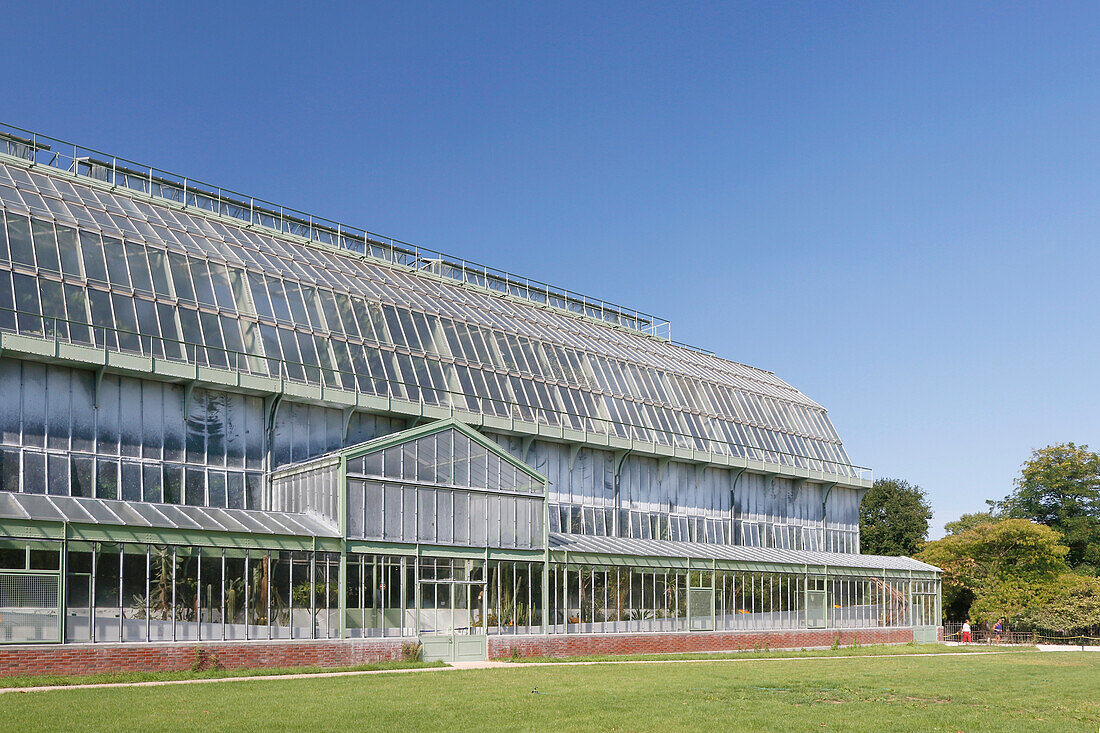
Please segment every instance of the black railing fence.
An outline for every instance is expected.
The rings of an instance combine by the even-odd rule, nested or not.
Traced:
[[[1008,644],[1015,645],[1060,644],[1078,646],[1091,646],[1100,645],[1100,628],[1088,628],[1061,630],[1032,627],[1018,628],[1007,623],[999,635],[993,628],[993,624],[985,624],[971,623],[971,634],[970,643],[979,644]],[[944,626],[944,639],[949,642],[964,642],[961,622],[946,622]]]

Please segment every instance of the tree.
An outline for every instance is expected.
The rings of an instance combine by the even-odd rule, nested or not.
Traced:
[[[919,487],[899,479],[882,478],[875,481],[872,488],[865,495],[860,508],[861,551],[866,554],[889,555],[914,555],[921,549],[927,536],[932,513],[924,491]]]
[[[961,515],[959,519],[953,522],[948,522],[943,526],[947,535],[956,535],[960,534],[964,531],[993,523],[1000,520],[994,517],[991,512],[975,512]]]
[[[1100,454],[1090,451],[1086,445],[1078,446],[1071,442],[1056,444],[1034,451],[1022,467],[1021,474],[1015,481],[1015,489],[1001,505],[1006,516],[1027,519],[1049,526],[1061,532],[1069,549],[1067,563],[1083,572],[1094,572],[1100,565]]]
[[[943,569],[943,605],[947,616],[958,619],[970,614],[977,620],[989,620],[1002,616],[1015,619],[1030,618],[1037,610],[1053,601],[1068,570],[1065,560],[1068,549],[1062,542],[1059,533],[1048,527],[1023,519],[1004,519],[993,523],[981,524],[926,544],[918,558]]]
[[[1047,629],[1067,631],[1100,628],[1100,578],[1070,574],[1062,576],[1049,601],[1036,607],[1028,620],[1036,626]]]

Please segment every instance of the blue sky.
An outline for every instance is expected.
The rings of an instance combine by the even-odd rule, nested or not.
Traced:
[[[1095,4],[823,3],[364,3],[267,6],[12,3],[0,28],[0,63],[5,70],[1,120],[658,314],[673,321],[673,337],[776,372],[828,408],[854,462],[925,487],[936,511],[934,537],[945,522],[1005,495],[1030,450],[1059,440],[1100,445],[1098,238],[1100,219],[1100,6]]]

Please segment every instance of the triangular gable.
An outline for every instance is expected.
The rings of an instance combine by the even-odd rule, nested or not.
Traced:
[[[443,465],[448,458],[443,452],[453,449],[458,460],[474,455],[481,449],[491,458],[526,476],[528,481],[542,488],[548,480],[535,470],[511,455],[496,443],[468,425],[453,418],[448,418],[375,439],[340,451],[349,462],[349,472],[361,472],[353,470],[355,463],[368,464],[367,458],[388,450],[393,454],[393,449],[400,447],[407,452],[418,456],[419,468],[430,474],[432,461],[444,471]],[[430,438],[443,434],[452,431],[453,436],[450,442],[436,441],[434,448]],[[420,479],[435,483],[436,479]],[[488,473],[493,474],[492,463]],[[382,473],[376,469],[369,473]],[[403,478],[414,480],[411,475]],[[414,443],[417,448],[409,450]],[[450,481],[437,481],[441,483],[450,483]],[[368,461],[373,465],[377,461]]]

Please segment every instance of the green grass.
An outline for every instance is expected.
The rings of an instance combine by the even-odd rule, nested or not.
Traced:
[[[353,671],[368,671],[448,666],[442,662],[422,662],[389,661],[362,665],[330,668],[310,667],[236,669],[222,669],[198,671],[146,672],[121,672],[74,676],[53,675],[0,677],[0,688],[15,688],[45,686],[67,686],[87,684],[133,683],[138,682],[270,676],[292,674],[310,674]]]
[[[0,729],[36,732],[102,730],[280,731],[285,730],[618,730],[641,731],[696,730],[867,731],[1096,731],[1100,720],[1100,654],[1027,652],[1014,654],[909,656],[740,661],[731,663],[567,666],[521,665],[482,670],[153,687],[54,691],[0,696]]]
[[[533,663],[589,662],[640,661],[673,661],[719,659],[776,659],[802,657],[836,657],[959,653],[1036,651],[1034,646],[1003,646],[982,645],[951,647],[936,643],[922,644],[909,643],[902,645],[887,645],[883,644],[842,647],[835,649],[788,650],[776,651],[758,649],[724,652],[702,652],[624,655],[595,655],[558,658],[546,657],[503,657],[499,660],[518,664]]]

